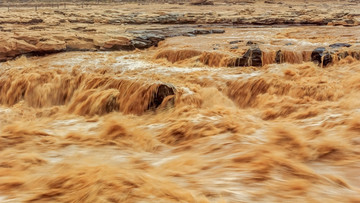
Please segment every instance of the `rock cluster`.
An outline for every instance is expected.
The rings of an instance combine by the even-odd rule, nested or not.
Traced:
[[[38,10],[39,11],[19,10],[0,13],[0,61],[4,61],[23,54],[40,55],[50,53],[66,51],[126,50],[142,49],[157,45],[161,41],[168,37],[181,36],[193,36],[202,34],[223,33],[223,29],[209,29],[215,25],[274,25],[297,24],[334,25],[356,26],[360,24],[360,6],[352,6],[353,10],[345,11],[337,8],[341,5],[335,3],[322,8],[316,2],[303,5],[282,4],[282,9],[268,1],[266,7],[255,6],[254,1],[242,1],[242,5],[227,5],[191,6],[185,5],[174,7],[174,5],[162,5],[161,8],[155,5],[119,5],[119,8],[115,7],[109,8],[103,7],[81,10],[77,8]],[[255,50],[251,51],[238,60],[240,64],[249,64],[246,59],[259,52]],[[260,60],[257,59],[250,64],[258,64]],[[198,26],[205,25],[205,29]],[[121,9],[128,6],[128,9]],[[233,49],[238,49],[234,45]]]
[[[236,59],[235,64],[235,66],[252,66],[261,67],[262,65],[262,51],[256,46],[252,46],[252,47],[248,49],[242,57]]]
[[[311,61],[312,61],[318,64],[323,67],[324,67],[332,63],[334,59],[337,60],[344,58],[348,56],[352,56],[355,59],[360,60],[360,57],[359,52],[355,51],[345,50],[341,49],[345,47],[347,48],[352,46],[351,44],[345,43],[335,43],[333,44],[332,44],[327,47],[321,47],[314,49],[311,55]]]
[[[86,29],[76,27],[77,32],[82,31],[80,34],[69,32],[64,32],[63,34],[55,33],[51,33],[47,36],[41,36],[41,32],[24,33],[20,34],[16,33],[12,36],[6,32],[0,40],[0,61],[5,61],[24,54],[31,55],[43,55],[53,53],[68,51],[104,51],[125,50],[144,49],[153,46],[157,46],[158,43],[168,37],[183,36],[194,36],[203,34],[222,33],[226,31],[219,29],[202,29],[194,28],[194,26],[184,27],[178,27],[170,26],[170,27],[145,30],[136,30],[128,32],[128,36],[125,36],[126,33],[120,33],[120,35],[116,35],[110,36],[94,32],[83,31]]]

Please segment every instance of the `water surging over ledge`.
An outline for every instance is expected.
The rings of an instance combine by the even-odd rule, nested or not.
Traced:
[[[26,68],[24,69],[13,69],[2,74],[0,84],[0,103],[11,106],[21,101],[26,102],[29,106],[39,108],[60,105],[64,105],[68,106],[68,111],[80,115],[100,115],[114,111],[120,111],[124,113],[141,114],[147,110],[154,109],[162,105],[166,105],[162,101],[173,102],[176,92],[175,87],[148,79],[142,78],[131,79],[127,77],[117,77],[110,74],[106,74],[106,70],[100,70],[96,73],[88,73],[73,69],[71,72],[59,70],[46,70],[34,68]]]
[[[290,200],[308,202],[314,200],[359,201],[357,171],[351,171],[357,164],[359,152],[359,116],[357,110],[359,106],[360,78],[356,73],[360,70],[359,61],[343,60],[333,66],[323,69],[312,63],[294,64],[273,64],[260,68],[209,68],[161,67],[144,65],[142,69],[113,70],[114,59],[106,59],[85,70],[75,65],[71,68],[43,66],[20,67],[15,64],[1,67],[1,103],[7,106],[0,121],[1,128],[0,141],[0,180],[1,195],[25,202],[74,201],[134,202],[138,201],[155,202],[177,202],[182,200],[188,202],[249,202]],[[55,105],[62,110],[51,116],[38,114]],[[90,59],[78,62],[85,66],[92,63],[91,58],[100,59],[90,54]],[[164,110],[146,112],[157,105]],[[70,60],[69,55],[63,54],[60,58]],[[46,61],[45,56],[37,61]],[[123,113],[108,113],[116,110]]]

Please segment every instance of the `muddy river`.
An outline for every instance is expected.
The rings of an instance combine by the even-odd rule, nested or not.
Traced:
[[[0,202],[325,202],[360,202],[360,74],[360,63],[358,59],[360,40],[359,27],[324,27],[307,26],[274,28],[265,27],[225,28],[225,33],[171,38],[165,40],[156,47],[145,50],[101,52],[69,52],[33,57],[22,56],[0,64]],[[318,47],[328,47],[331,54],[347,51],[347,55],[332,55],[332,60],[326,64],[318,64],[311,61],[312,51]],[[244,55],[252,46],[261,50],[261,64],[236,65],[236,57]],[[347,43],[352,46],[342,46],[340,52],[330,50],[329,46],[335,43]],[[280,48],[282,54],[277,62],[276,56]]]

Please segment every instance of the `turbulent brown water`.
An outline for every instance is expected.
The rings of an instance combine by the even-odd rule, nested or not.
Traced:
[[[297,64],[265,64],[260,68],[251,67],[231,68],[205,66],[199,58],[203,54],[190,47],[188,51],[167,54],[163,52],[165,45],[145,51],[123,52],[76,52],[29,58],[23,57],[0,64],[0,202],[260,202],[360,202],[360,136],[360,74],[360,62],[349,56],[324,69],[311,62],[301,61]],[[161,52],[167,60],[162,59]]]

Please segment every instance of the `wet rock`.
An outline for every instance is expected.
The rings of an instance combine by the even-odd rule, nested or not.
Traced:
[[[215,29],[211,30],[211,33],[218,34],[226,33],[225,32],[225,30],[221,29]]]
[[[148,48],[152,46],[152,42],[150,40],[146,40],[138,38],[136,38],[131,41],[131,42],[134,47],[139,49],[143,49]]]
[[[352,51],[350,54],[352,57],[358,60],[360,60],[360,52]]]
[[[94,24],[94,19],[84,18],[76,18],[74,19],[75,18],[67,20],[71,23],[79,23],[90,24]]]
[[[311,55],[311,61],[320,65],[321,66],[325,67],[326,66],[332,62],[332,58],[331,54],[327,49],[323,47],[319,47],[319,48],[314,49]]]
[[[262,65],[262,51],[257,47],[251,47],[251,48],[247,50],[245,54],[240,58],[237,58],[235,62],[235,66],[252,66],[261,67]]]
[[[210,30],[200,29],[196,29],[192,31],[192,34],[198,35],[207,34],[211,34],[211,31]]]
[[[189,3],[192,5],[214,5],[214,2],[206,0],[194,0]]]
[[[338,58],[338,59],[342,59],[347,57],[348,55],[349,57],[349,53],[345,51],[346,52],[342,52],[337,54]]]
[[[230,41],[229,44],[236,44],[240,42],[242,42],[242,40],[233,40],[235,41]]]
[[[112,95],[111,94],[105,103],[105,111],[103,112],[109,113],[114,111],[118,111],[119,109],[119,104],[118,104],[116,96]]]
[[[60,10],[55,10],[54,12],[55,14],[64,15],[65,16],[66,15],[65,12],[64,12]]]
[[[329,45],[329,47],[334,48],[350,47],[353,46],[351,44],[343,43],[336,43]]]
[[[246,44],[246,46],[252,46],[260,44],[258,43],[260,42],[248,41]]]
[[[43,23],[43,20],[39,18],[36,18],[32,19],[26,22],[25,24],[36,24]]]
[[[151,34],[148,34],[144,36],[140,36],[141,39],[150,40],[154,46],[157,46],[158,42],[165,40],[165,37],[162,35],[158,34],[154,34],[150,33]]]
[[[160,84],[157,88],[153,95],[153,96],[149,104],[148,109],[154,109],[159,107],[167,96],[175,95],[176,90],[175,87],[169,84]]]
[[[351,19],[348,19],[344,21],[349,25],[353,25],[355,22],[355,21]]]
[[[267,4],[276,4],[278,3],[273,0],[265,0],[264,3]]]
[[[133,46],[136,48],[142,49],[151,47],[152,46],[157,46],[159,42],[165,39],[166,38],[162,35],[150,33],[148,34],[142,35],[135,38],[132,41]]]
[[[103,47],[106,50],[132,50],[135,48],[132,45],[130,40],[126,38],[121,38],[117,39],[112,39],[104,42]]]
[[[278,50],[276,53],[275,62],[278,64],[282,63],[281,62],[282,55],[281,50]]]

